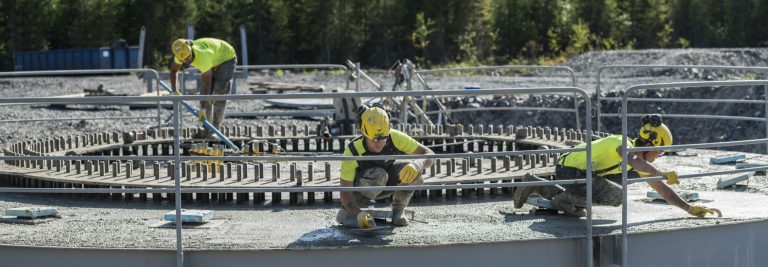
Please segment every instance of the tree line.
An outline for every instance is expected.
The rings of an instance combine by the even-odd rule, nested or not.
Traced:
[[[13,70],[13,51],[29,51],[110,46],[117,38],[123,38],[131,45],[138,45],[139,31],[143,25],[147,31],[144,61],[146,66],[161,69],[167,67],[171,57],[169,46],[174,39],[186,37],[186,25],[193,25],[196,37],[214,37],[227,40],[240,52],[240,25],[246,28],[250,64],[288,64],[341,63],[348,59],[361,62],[363,66],[387,68],[397,59],[408,58],[414,60],[422,67],[434,65],[555,64],[571,56],[590,51],[620,49],[736,47],[768,47],[768,0],[413,0],[181,0],[167,1],[145,0],[1,0],[0,5],[0,70]]]

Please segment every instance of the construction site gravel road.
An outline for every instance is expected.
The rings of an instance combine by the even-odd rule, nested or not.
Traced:
[[[376,246],[421,246],[582,236],[586,220],[562,216],[528,215],[529,206],[515,210],[508,195],[453,201],[426,201],[412,204],[417,216],[411,225],[372,237],[362,236],[338,227],[335,218],[339,203],[296,206],[282,205],[187,205],[183,207],[216,210],[213,226],[185,230],[184,243],[186,248],[237,249],[302,249],[322,247]],[[40,194],[21,194],[1,193],[0,210],[25,206],[57,206],[62,217],[39,225],[8,224],[0,228],[0,244],[16,246],[89,247],[112,248],[174,248],[176,239],[174,228],[161,228],[163,214],[175,208],[170,202],[126,202]],[[82,134],[86,132],[115,132],[147,129],[158,125],[165,126],[172,113],[169,109],[134,109],[119,105],[69,105],[65,106],[0,104],[0,146],[29,139]],[[643,183],[629,186],[630,231],[655,231],[750,221],[768,217],[768,211],[746,203],[768,203],[768,179],[763,174],[751,178],[745,191],[717,190],[714,186],[723,176],[684,180],[674,190],[699,192],[702,203],[723,210],[723,218],[701,219],[695,218],[672,206],[648,201],[645,196],[650,187]],[[590,93],[595,93],[597,68],[608,65],[699,65],[768,66],[768,48],[754,49],[706,49],[613,51],[588,53],[563,62],[576,72],[576,85]],[[0,97],[44,97],[76,94],[101,86],[112,93],[137,95],[145,91],[145,81],[129,75],[103,76],[0,78]],[[713,71],[692,69],[612,70],[602,78],[601,95],[616,96],[618,91],[637,84],[668,82],[746,79],[766,79],[768,72]],[[529,71],[510,77],[501,72],[478,73],[470,76],[444,75],[424,75],[430,89],[499,88],[553,87],[573,86],[567,72]],[[766,138],[765,122],[713,120],[665,119],[675,137],[675,145]],[[576,128],[575,116],[532,111],[483,111],[475,113],[455,113],[454,123],[479,124],[525,125]],[[696,114],[765,117],[765,105],[694,103],[642,103],[629,109],[633,113]],[[252,72],[247,81],[238,80],[237,94],[250,94],[249,81],[321,85],[327,88],[345,88],[350,81],[345,75],[322,71],[309,73],[287,72],[281,75],[270,72]],[[573,107],[573,96],[543,95],[506,95],[484,98],[456,98],[447,103],[453,108],[514,106]],[[766,100],[765,87],[743,89],[721,88],[701,90],[670,88],[643,94],[652,97]],[[686,173],[732,169],[733,165],[709,166],[708,157],[732,152],[688,149],[686,156],[666,156],[657,161],[660,167]],[[621,207],[594,206],[595,234],[614,234],[621,231]],[[252,118],[227,118],[223,125],[308,125],[314,128],[323,118],[256,117]],[[227,113],[282,109],[261,101],[230,101]],[[765,153],[766,146],[730,147],[748,154],[748,162],[766,163],[766,156],[752,153]],[[394,77],[388,72],[372,71],[368,74],[387,90],[393,86]],[[606,119],[602,131],[620,133],[620,120]],[[184,127],[195,125],[194,116],[186,115],[182,121]],[[361,81],[361,91],[375,90],[370,84]],[[606,105],[602,111],[618,112],[616,105]],[[630,123],[630,130],[639,126],[639,121]],[[27,121],[53,118],[59,119],[52,121]],[[423,90],[423,85],[415,84],[415,90]]]

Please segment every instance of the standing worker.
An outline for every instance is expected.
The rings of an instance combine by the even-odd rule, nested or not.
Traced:
[[[196,40],[180,39],[175,40],[172,45],[172,51],[174,55],[174,61],[171,67],[170,74],[170,79],[171,87],[177,95],[181,94],[176,85],[177,72],[182,66],[187,67],[190,65],[198,69],[201,73],[203,84],[200,95],[210,95],[215,94],[222,95],[226,95],[231,93],[232,84],[237,61],[235,49],[228,43],[222,40],[211,38],[201,38]],[[201,124],[203,119],[212,118],[211,122],[214,127],[218,129],[223,121],[226,104],[226,100],[204,100],[200,102],[200,109],[198,113],[198,122]],[[199,131],[193,138],[210,138],[213,132],[205,127],[204,131]]]
[[[390,119],[388,114],[383,108],[378,106],[370,107],[362,106],[360,116],[360,131],[362,135],[352,140],[345,149],[343,156],[365,156],[415,154],[435,154],[432,150],[421,144],[403,132],[390,128]],[[365,186],[376,186],[417,185],[422,183],[421,170],[431,167],[433,163],[432,159],[409,161],[381,160],[370,161],[364,160],[346,160],[341,162],[341,179],[340,183],[342,187]],[[392,224],[396,226],[408,226],[408,220],[402,215],[415,191],[378,191],[340,192],[342,206],[337,216],[337,222],[346,226],[365,228],[371,228],[376,226],[371,215],[359,208],[372,200],[381,199],[392,196]]]
[[[593,203],[600,205],[620,206],[622,202],[622,172],[620,166],[622,159],[622,135],[613,135],[596,140],[591,143],[592,161],[594,162],[592,191],[593,195]],[[521,208],[531,193],[536,193],[550,200],[553,207],[567,215],[579,217],[586,217],[586,184],[571,184],[562,186],[531,186],[518,188],[513,198],[515,208]],[[627,175],[628,179],[643,177],[664,176],[668,185],[679,184],[678,175],[674,170],[662,172],[651,164],[665,152],[660,150],[654,151],[635,152],[627,155],[628,171]],[[646,115],[641,118],[642,126],[639,131],[639,137],[627,143],[629,147],[670,146],[673,142],[672,134],[658,114]],[[558,160],[555,171],[555,179],[586,179],[586,151],[575,151],[566,153]],[[667,202],[684,210],[694,216],[703,217],[708,214],[715,214],[720,215],[720,211],[699,205],[690,205],[685,201],[667,185],[657,180],[647,182],[649,186],[661,195]],[[524,181],[546,181],[546,180],[527,173]],[[576,147],[585,147],[584,143]]]

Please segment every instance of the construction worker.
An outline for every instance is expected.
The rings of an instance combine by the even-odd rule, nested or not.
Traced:
[[[620,166],[622,159],[621,155],[622,135],[613,135],[593,141],[591,146],[593,166],[593,180],[592,191],[594,204],[603,205],[618,206],[622,204],[622,174]],[[561,186],[540,186],[520,187],[515,193],[513,199],[515,208],[521,208],[531,193],[536,193],[550,200],[553,207],[567,215],[585,217],[586,197],[586,184],[573,184]],[[667,184],[679,184],[678,175],[674,170],[666,171],[661,171],[651,164],[665,152],[659,151],[636,152],[627,155],[628,179],[643,177],[662,176],[666,178]],[[663,124],[660,114],[646,115],[641,118],[642,126],[639,131],[639,137],[629,142],[628,147],[663,146],[673,145],[673,137],[667,126]],[[586,179],[586,151],[576,151],[563,154],[558,161],[555,171],[555,179]],[[703,217],[708,214],[719,214],[719,210],[709,208],[699,205],[691,205],[686,202],[667,185],[658,180],[646,182],[669,203],[682,209],[692,215]],[[546,180],[527,173],[524,181],[544,181]],[[576,147],[586,147],[585,143]]]
[[[228,43],[222,40],[211,38],[201,38],[196,40],[180,39],[175,40],[172,45],[172,51],[174,55],[174,60],[170,72],[170,79],[171,87],[178,96],[182,93],[176,87],[177,72],[182,66],[187,67],[190,65],[196,68],[201,72],[202,84],[200,95],[209,95],[214,94],[225,95],[231,93],[233,78],[237,62],[236,53],[233,47]],[[203,119],[212,118],[211,123],[217,130],[223,121],[226,104],[226,100],[217,100],[215,101],[200,101],[200,109],[198,113],[198,122],[201,124]],[[204,131],[199,131],[193,138],[207,138],[211,137],[212,133],[211,129],[205,128]]]
[[[350,156],[420,154],[435,154],[432,150],[421,144],[403,132],[390,128],[390,119],[388,114],[381,106],[368,107],[362,106],[360,120],[360,131],[362,135],[353,139],[346,147],[343,155]],[[359,160],[346,160],[341,162],[341,180],[340,185],[344,187],[363,186],[380,186],[411,185],[422,184],[421,171],[434,163],[432,159],[410,161],[380,160],[373,161]],[[377,191],[341,192],[340,196],[342,205],[337,217],[337,222],[346,226],[365,228],[371,228],[376,226],[370,214],[360,209],[372,200],[381,199],[392,196],[392,224],[396,226],[408,226],[408,221],[402,214],[409,203],[414,191]]]

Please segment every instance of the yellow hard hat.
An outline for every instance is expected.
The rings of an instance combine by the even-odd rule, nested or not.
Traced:
[[[669,146],[673,144],[673,137],[669,129],[661,120],[661,116],[657,114],[653,114],[651,115],[646,115],[641,118],[643,125],[639,131],[639,137],[653,144],[653,146]]]
[[[364,111],[361,116],[361,132],[366,138],[373,139],[390,136],[390,121],[389,116],[385,110],[379,107],[371,107]]]
[[[173,42],[172,47],[172,51],[174,55],[177,59],[182,61],[187,59],[191,54],[192,49],[191,47],[192,43],[191,40],[183,39],[178,39]]]

